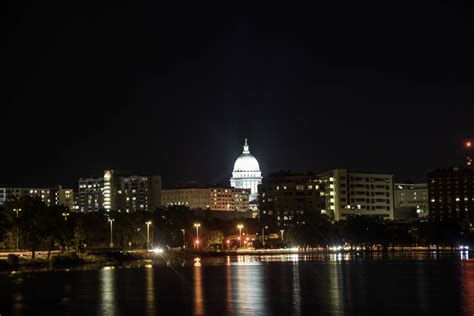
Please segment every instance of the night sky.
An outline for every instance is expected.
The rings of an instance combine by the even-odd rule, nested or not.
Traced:
[[[248,137],[251,151],[259,161],[264,175],[277,170],[314,171],[339,168],[395,173],[398,179],[424,179],[427,170],[464,163],[462,144],[465,138],[474,137],[474,9],[457,1],[442,5],[437,2],[395,2],[366,6],[357,1],[332,7],[318,7],[255,1],[251,5],[236,0],[202,5],[177,2],[174,8],[159,1],[122,6],[120,1],[89,6],[83,2],[11,1],[2,19],[5,31],[2,64],[1,150],[0,185],[39,186],[62,184],[75,187],[80,176],[100,175],[107,168],[130,170],[137,173],[162,175],[166,186],[188,179],[195,179],[205,183],[228,183],[235,159],[241,153],[244,138]]]

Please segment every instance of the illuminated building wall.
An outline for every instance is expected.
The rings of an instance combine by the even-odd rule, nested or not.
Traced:
[[[88,178],[79,180],[79,187],[78,210],[81,212],[87,212],[96,211],[103,209],[107,211],[114,210],[124,212],[149,211],[154,210],[161,205],[161,176],[149,176],[129,175],[128,173],[114,170],[105,170],[103,178]]]
[[[428,185],[425,183],[412,184],[408,183],[396,183],[394,186],[394,205],[395,203],[394,216],[395,220],[409,220],[426,219],[429,213],[428,200]]]
[[[474,222],[474,172],[471,168],[459,167],[452,167],[454,168],[439,169],[428,174],[429,206],[429,218],[433,221],[462,221],[466,220],[472,223]]]
[[[302,174],[286,172],[280,172],[268,176],[264,178],[262,184],[259,188],[259,205],[260,217],[263,222],[269,222],[274,221],[280,226],[289,226],[305,224],[305,221],[311,216],[319,216],[325,214],[324,207],[324,192],[321,186],[320,180],[316,175],[310,174]]]
[[[78,187],[79,186],[77,202],[77,211],[82,212],[95,212],[100,210],[104,208],[103,192],[104,182],[104,178],[80,178]]]
[[[48,205],[60,205],[68,207],[71,211],[73,208],[74,198],[74,194],[72,189],[64,189],[61,185],[56,187],[48,188],[0,188],[0,205],[3,205],[5,201],[25,196],[38,197],[45,203]]]
[[[335,169],[319,175],[325,190],[325,211],[333,220],[338,221],[345,218],[349,215],[364,215],[379,216],[388,219],[394,219],[393,175],[385,174],[348,172],[346,169]]]
[[[210,187],[208,188],[184,188],[163,190],[162,195],[162,205],[167,206],[180,205],[188,207],[191,209],[200,209],[204,210],[208,209],[214,211],[238,211],[245,212],[249,210],[249,198],[251,190],[249,189],[239,189],[227,187]]]
[[[114,189],[114,201],[116,209],[127,213],[139,211],[152,211],[161,206],[161,176],[144,176],[132,175],[134,176],[123,177],[119,178],[116,189]]]

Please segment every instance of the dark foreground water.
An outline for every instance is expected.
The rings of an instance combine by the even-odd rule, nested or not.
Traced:
[[[417,254],[364,257],[360,255],[338,255],[322,256],[294,255],[254,257],[250,256],[219,258],[171,262],[149,262],[118,267],[104,267],[93,269],[6,274],[0,274],[0,316],[17,314],[54,315],[155,315],[197,314],[218,315],[234,314],[251,315],[345,315],[349,314],[406,315],[474,315],[474,261],[468,259],[467,253],[458,253],[447,255]]]

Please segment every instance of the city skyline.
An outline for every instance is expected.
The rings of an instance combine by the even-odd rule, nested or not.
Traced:
[[[266,170],[262,168],[262,176],[268,176],[283,171],[287,171],[301,173],[311,173],[318,174],[330,170],[343,168],[355,172],[374,172],[372,173],[383,172],[393,174],[396,182],[426,182],[426,177],[428,173],[437,169],[464,165],[466,157],[466,149],[465,145],[467,141],[471,141],[470,138],[463,138],[462,142],[453,152],[455,157],[458,161],[454,162],[450,165],[440,165],[431,169],[427,169],[424,173],[416,173],[412,175],[406,175],[390,172],[391,169],[378,169],[373,167],[359,168],[348,168],[345,166],[336,166],[325,169],[320,168],[316,169],[302,168],[304,169],[286,168],[278,168],[271,170]],[[86,178],[103,177],[102,170],[123,170],[131,174],[153,175],[153,173],[141,168],[132,167],[132,169],[117,169],[105,168],[95,173],[82,174],[77,178],[71,179],[66,173],[63,177],[64,181],[60,183],[49,183],[44,179],[39,179],[35,182],[21,183],[14,180],[13,184],[0,182],[0,186],[35,187],[46,187],[58,185],[67,185],[65,186],[76,188],[79,179]],[[165,180],[163,184],[163,188],[172,188],[181,186],[194,181],[197,186],[227,185],[229,176],[228,174],[232,175],[232,166],[229,172],[217,178],[214,178],[209,181],[204,178],[199,178],[188,177],[182,174],[172,175],[168,173],[164,176]],[[258,158],[259,162],[264,159]],[[9,177],[4,177],[3,180]],[[257,148],[256,152],[259,152]],[[238,154],[234,159],[238,157]],[[53,169],[53,173],[56,171]],[[32,178],[35,179],[34,175]]]
[[[201,315],[292,315],[385,314],[474,315],[474,41],[474,3],[462,1],[295,2],[231,1],[134,1],[128,2],[8,1],[1,20],[5,26],[0,135],[0,314]]]

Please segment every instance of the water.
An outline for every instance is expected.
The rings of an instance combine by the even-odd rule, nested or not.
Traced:
[[[4,274],[0,274],[0,315],[40,314],[79,315],[166,315],[187,314],[228,315],[232,314],[251,315],[361,315],[373,314],[384,315],[474,315],[474,260],[469,260],[467,252],[444,255],[427,253],[365,257],[358,255],[305,256],[301,255],[225,257],[183,261],[169,261],[168,264],[145,262],[118,267],[103,267],[90,269]]]

